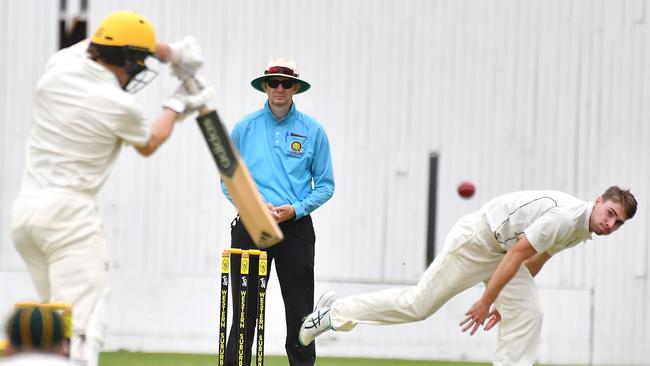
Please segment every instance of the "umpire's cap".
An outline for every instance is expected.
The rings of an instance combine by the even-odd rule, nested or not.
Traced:
[[[276,76],[292,79],[300,84],[300,89],[294,94],[299,94],[306,91],[310,88],[310,84],[304,80],[300,78],[295,62],[293,60],[286,58],[273,58],[268,64],[263,75],[260,76],[251,81],[251,85],[257,90],[265,93],[265,91],[262,87],[262,82],[271,77]]]

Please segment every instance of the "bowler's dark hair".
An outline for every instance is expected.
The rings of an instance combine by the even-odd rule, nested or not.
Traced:
[[[617,186],[610,186],[601,196],[604,202],[605,201],[609,200],[617,203],[621,203],[624,207],[626,215],[626,219],[631,219],[635,214],[637,210],[637,202],[633,194],[627,189],[623,189]]]

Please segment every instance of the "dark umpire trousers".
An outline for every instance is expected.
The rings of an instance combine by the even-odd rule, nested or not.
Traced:
[[[290,366],[313,366],[315,362],[315,342],[306,347],[299,346],[298,336],[302,320],[307,315],[312,312],[314,304],[314,257],[315,235],[311,216],[306,216],[296,220],[287,221],[280,224],[284,237],[283,241],[267,249],[269,276],[274,261],[284,304],[287,333],[285,347]],[[251,309],[257,309],[258,291],[258,257],[251,255],[246,308],[246,330],[244,360],[244,365],[250,365],[255,334],[257,313]],[[257,249],[240,220],[236,219],[231,226],[231,247],[245,249]],[[231,287],[233,315],[232,319],[236,320],[240,318],[240,307],[237,302],[240,286],[238,277],[232,277],[233,273],[239,274],[240,256],[233,256],[231,260]],[[232,321],[226,352],[226,366],[236,366],[238,358],[238,345],[237,338],[239,321]]]

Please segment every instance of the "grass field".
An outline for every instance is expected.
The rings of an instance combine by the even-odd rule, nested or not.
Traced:
[[[176,354],[172,353],[148,353],[126,352],[107,352],[100,355],[100,366],[209,366],[213,366],[217,364],[217,359],[215,355]],[[316,362],[316,366],[426,366],[486,366],[490,363],[471,363],[440,361],[421,361],[390,359],[372,359],[319,357]],[[288,362],[285,356],[267,356],[265,359],[265,366],[288,366]]]
[[[217,360],[216,355],[195,354],[162,353],[150,353],[119,351],[121,352],[101,352],[99,366],[212,366],[217,365]],[[383,359],[318,357],[316,366],[428,366],[487,366],[492,365],[489,363],[483,363],[419,360]],[[265,356],[265,366],[288,366],[288,362],[286,356]],[[0,363],[2,360],[2,355],[0,352]],[[551,366],[549,365],[536,365],[539,366]]]

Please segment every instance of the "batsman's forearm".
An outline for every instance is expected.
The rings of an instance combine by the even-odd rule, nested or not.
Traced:
[[[167,43],[161,42],[157,42],[156,46],[155,57],[159,60],[166,62],[167,62],[171,53],[171,50]]]
[[[149,140],[145,146],[140,147],[136,147],[137,151],[144,156],[149,156],[155,152],[160,145],[171,135],[178,113],[164,107],[163,111],[153,124],[151,128],[151,134]]]

